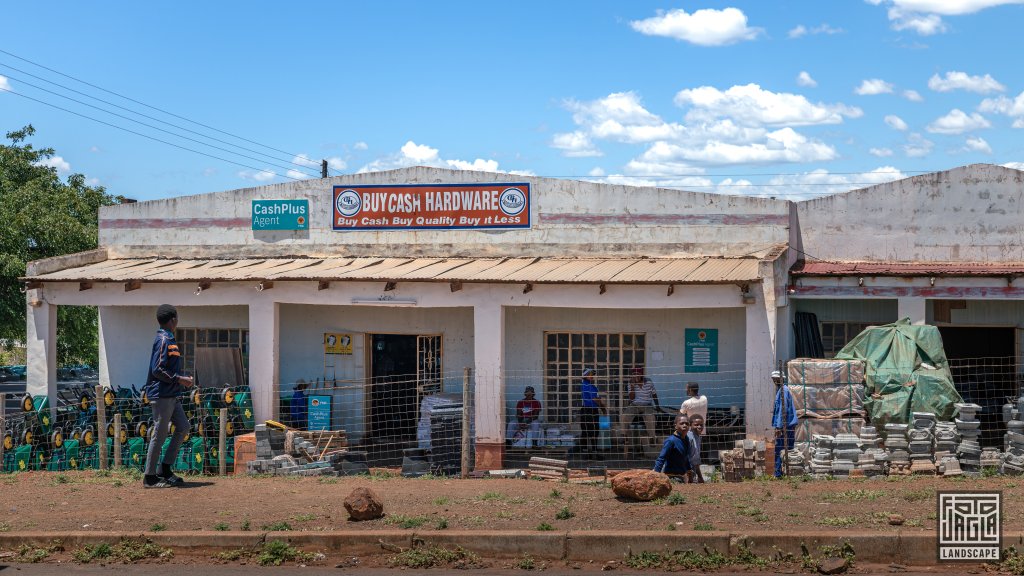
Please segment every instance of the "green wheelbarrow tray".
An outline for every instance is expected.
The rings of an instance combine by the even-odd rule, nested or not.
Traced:
[[[34,450],[32,444],[22,444],[14,449],[14,464],[13,471],[23,471],[30,470],[33,463]]]
[[[244,386],[237,389],[234,399],[234,403],[241,419],[241,423],[244,434],[254,430],[255,422],[255,417],[251,392],[248,386]]]
[[[80,441],[71,439],[72,440],[65,440],[63,447],[65,461],[67,470],[77,470],[81,468],[81,460]]]
[[[49,399],[46,395],[33,396],[34,410],[36,414],[39,425],[42,430],[44,436],[48,436],[52,428],[52,421],[49,408]]]
[[[124,465],[138,469],[143,470],[145,466],[147,447],[147,442],[144,438],[138,437],[131,437],[123,448],[124,452],[122,461]]]
[[[50,451],[48,460],[45,470],[55,472],[64,471],[68,469],[67,453],[65,449],[61,447],[62,448],[54,448]]]

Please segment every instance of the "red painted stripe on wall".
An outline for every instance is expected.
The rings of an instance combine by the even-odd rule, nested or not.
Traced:
[[[100,219],[99,224],[100,229],[167,229],[190,228],[251,228],[251,221],[247,218],[146,218],[144,219]]]
[[[847,297],[907,297],[965,299],[996,298],[1011,299],[1024,299],[1024,287],[888,287],[820,286],[797,286],[789,288],[789,295],[794,296],[824,296]]]
[[[789,225],[789,215],[767,214],[610,214],[606,215],[596,214],[574,214],[568,213],[550,214],[540,213],[539,218],[543,224],[581,224],[592,225],[615,224],[707,225]]]

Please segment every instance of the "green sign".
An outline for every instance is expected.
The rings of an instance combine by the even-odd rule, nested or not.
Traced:
[[[308,230],[309,205],[308,200],[252,200],[252,230]]]
[[[684,333],[685,347],[685,371],[698,373],[703,372],[718,372],[718,329],[696,329],[686,328]]]

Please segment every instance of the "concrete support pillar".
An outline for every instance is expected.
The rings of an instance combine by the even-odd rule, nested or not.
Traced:
[[[922,325],[926,323],[927,298],[898,298],[897,306],[898,308],[898,319],[909,318],[912,324],[918,325]]]
[[[109,307],[105,306],[97,307],[98,315],[98,362],[99,384],[105,388],[112,388],[110,374],[110,363],[107,356],[107,340],[109,339],[105,334],[105,329],[110,328],[112,323],[109,318],[105,320],[104,316],[109,314]],[[144,381],[135,386],[139,388],[146,386]]]
[[[746,306],[746,324],[745,328],[746,354],[745,374],[746,382],[745,407],[746,435],[752,438],[771,438],[771,417],[774,389],[769,375],[775,369],[776,361],[772,325],[775,321],[775,309],[769,314],[760,290],[756,290],[757,302]]]
[[[260,422],[270,419],[277,419],[279,410],[279,345],[280,341],[279,330],[280,304],[272,301],[250,302],[249,309],[249,384],[251,388],[256,421]]]
[[[33,396],[45,395],[50,398],[51,416],[55,416],[57,384],[57,350],[56,346],[57,330],[57,317],[58,307],[47,303],[33,289],[27,292],[27,340],[26,344],[27,364],[27,392]]]
[[[475,400],[474,411],[476,442],[476,470],[501,469],[503,464],[504,444],[503,424],[505,420],[504,383],[504,309],[499,303],[485,303],[474,306],[474,362]]]

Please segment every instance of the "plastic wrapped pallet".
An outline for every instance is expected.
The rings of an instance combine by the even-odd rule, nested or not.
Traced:
[[[864,420],[847,418],[826,419],[816,418],[800,418],[796,430],[796,446],[803,449],[811,440],[814,435],[835,436],[839,434],[850,434],[859,435]]]
[[[862,416],[864,412],[864,362],[856,360],[803,359],[797,359],[787,362],[788,384],[794,399],[794,407],[800,417],[831,418],[842,416]]]

